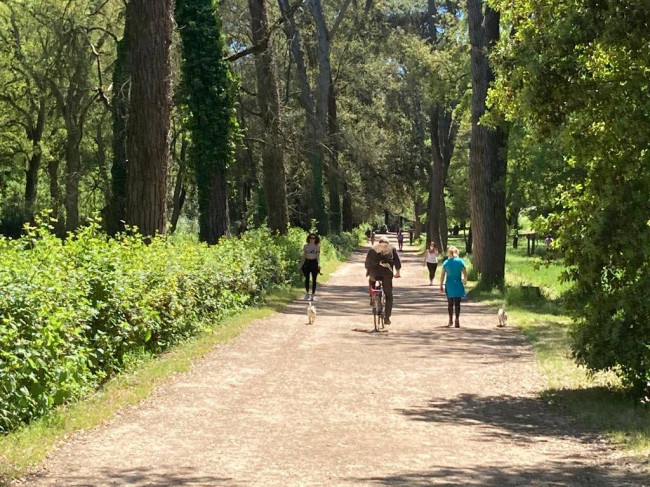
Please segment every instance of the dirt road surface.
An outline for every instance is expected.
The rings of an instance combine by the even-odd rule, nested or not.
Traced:
[[[650,486],[648,477],[627,467],[625,458],[598,437],[580,427],[555,406],[546,404],[537,397],[544,384],[530,349],[516,328],[496,329],[496,314],[476,304],[463,303],[460,329],[447,328],[446,303],[437,286],[429,287],[424,266],[412,248],[404,247],[402,277],[395,281],[395,311],[388,333],[373,333],[363,266],[365,252],[356,253],[317,292],[318,316],[314,325],[307,325],[306,304],[298,300],[279,313],[254,323],[229,344],[217,348],[191,370],[160,387],[150,398],[92,431],[79,434],[49,457],[37,474],[25,480],[26,485],[87,486],[122,485],[153,486],[207,485],[230,486],[404,485],[409,486]]]

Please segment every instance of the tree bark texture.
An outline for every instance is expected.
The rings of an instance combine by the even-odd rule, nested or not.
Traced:
[[[66,212],[66,231],[74,231],[79,225],[79,186],[81,175],[79,145],[81,141],[81,134],[75,123],[69,123],[67,127],[67,136],[65,146],[66,167],[65,192],[64,204]]]
[[[127,130],[126,213],[126,223],[136,226],[142,235],[149,236],[164,233],[165,227],[166,182],[169,147],[171,76],[171,57],[173,0],[131,0],[127,6],[126,22],[130,25],[126,28],[131,65],[131,82]]]
[[[38,186],[38,175],[42,159],[41,142],[44,130],[46,109],[45,98],[41,98],[39,101],[37,118],[35,124],[30,123],[27,135],[32,144],[32,152],[28,162],[28,167],[26,172],[25,193],[25,202],[24,211],[26,220],[30,222],[34,220],[34,209],[37,196]]]
[[[174,234],[182,209],[186,195],[185,182],[186,162],[186,158],[188,142],[187,138],[183,134],[181,141],[180,157],[178,162],[179,166],[175,184],[172,202],[172,212],[170,229],[170,233]]]
[[[415,220],[414,231],[414,239],[418,239],[421,235],[423,230],[423,225],[421,221],[421,216],[424,210],[424,203],[420,195],[416,195],[414,203],[414,216]]]
[[[444,163],[441,151],[439,117],[443,108],[438,106],[433,106],[430,111],[430,128],[432,161],[431,178],[428,220],[428,242],[434,242],[441,251],[445,248],[442,240],[441,231],[441,207],[444,197]]]
[[[65,236],[65,223],[61,218],[61,201],[59,181],[59,160],[56,158],[52,158],[48,163],[48,167],[47,167],[49,179],[50,205],[52,211],[51,216],[55,221],[54,225],[55,227],[55,234],[60,237]]]
[[[330,231],[339,234],[342,229],[342,221],[340,191],[340,181],[341,175],[339,167],[340,130],[339,130],[337,114],[336,93],[335,87],[330,74],[328,102],[328,135],[331,143],[330,158],[330,162],[328,171],[329,204],[330,224]]]
[[[237,163],[236,167],[240,201],[239,204],[241,212],[240,216],[242,220],[243,227],[245,228],[248,222],[246,220],[249,214],[250,208],[256,208],[256,202],[253,198],[259,191],[259,183],[257,179],[257,170],[253,147],[250,139],[246,134],[248,134],[248,126],[243,106],[243,102],[240,94],[238,94],[237,113],[237,118],[240,131],[244,134],[244,138],[240,142],[237,147],[235,158]],[[255,211],[253,214],[254,225],[259,225],[260,221],[259,214]]]
[[[127,154],[126,147],[127,135],[126,131],[129,100],[130,73],[126,32],[124,37],[117,44],[117,55],[113,70],[113,93],[111,109],[113,132],[113,163],[111,167],[111,183],[110,202],[107,210],[106,221],[106,227],[109,234],[114,235],[124,229],[124,223],[126,207],[126,180]]]
[[[505,185],[507,158],[505,149],[508,138],[502,127],[490,128],[480,124],[481,118],[487,110],[486,99],[489,85],[494,79],[494,74],[488,60],[488,52],[499,36],[499,13],[485,5],[485,16],[482,12],[483,4],[482,0],[467,0],[467,8],[471,48],[472,104],[472,129],[470,151],[470,206],[473,249],[473,264],[481,274],[481,281],[489,285],[498,285],[503,281],[505,273],[506,227]]]
[[[345,180],[343,183],[343,190],[342,213],[342,223],[344,231],[349,231],[353,229],[354,221],[353,223],[352,204],[352,197],[348,183]]]
[[[328,104],[331,72],[330,59],[330,43],[329,34],[324,17],[322,5],[320,0],[309,0],[309,7],[315,22],[316,32],[316,46],[318,69],[316,81],[315,112],[316,130],[315,139],[318,149],[316,153],[319,157],[312,160],[312,170],[314,177],[314,203],[316,207],[316,217],[318,221],[318,229],[323,234],[329,233],[329,220],[325,205],[323,182],[324,153],[322,148],[328,146],[327,127]]]
[[[249,0],[254,44],[265,44],[265,48],[260,53],[255,55],[255,62],[257,78],[257,98],[266,135],[262,153],[263,177],[263,186],[268,212],[268,224],[271,230],[286,234],[288,227],[288,210],[286,194],[286,183],[283,144],[281,134],[280,105],[279,92],[272,45],[269,41],[269,30],[266,0]]]

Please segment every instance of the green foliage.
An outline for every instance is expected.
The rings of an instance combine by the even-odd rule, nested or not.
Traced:
[[[273,236],[264,228],[245,233],[241,238],[223,239],[214,247],[179,239],[154,238],[148,246],[139,235],[121,234],[114,240],[102,233],[98,222],[94,221],[63,241],[52,235],[46,225],[29,228],[22,239],[0,239],[0,425],[0,433],[8,431],[56,406],[80,397],[126,367],[133,356],[160,353],[179,341],[215,326],[224,316],[260,301],[271,286],[286,284],[297,276],[296,267],[305,236],[303,231],[294,228],[286,236]],[[341,235],[335,243],[323,239],[324,259],[355,247],[359,240],[358,233]]]
[[[569,268],[565,277],[574,284],[569,305],[575,317],[573,336],[575,358],[593,370],[613,369],[631,385],[642,388],[650,378],[650,302],[647,295],[650,283],[650,126],[647,122],[650,106],[648,69],[650,65],[649,34],[650,11],[645,0],[606,0],[601,2],[552,0],[512,2],[505,0],[495,0],[491,3],[501,10],[505,22],[513,27],[511,36],[502,39],[498,56],[499,73],[492,99],[510,119],[520,119],[539,139],[556,137],[569,170],[567,179],[559,189],[559,209],[548,221],[557,231],[557,243],[562,250]],[[583,176],[569,174],[574,168]]]

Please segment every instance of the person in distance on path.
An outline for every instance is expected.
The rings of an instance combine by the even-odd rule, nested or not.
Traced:
[[[398,241],[399,251],[403,251],[404,234],[403,233],[401,229],[398,229],[397,239]]]
[[[307,237],[305,246],[304,244],[300,264],[300,268],[305,278],[305,287],[306,293],[304,299],[309,300],[314,298],[316,287],[317,276],[320,272],[320,265],[319,261],[320,253],[320,240],[319,236],[311,232]],[[312,279],[312,292],[310,297],[309,290],[310,274]]]
[[[401,263],[397,251],[389,242],[387,236],[380,236],[378,243],[371,248],[367,255],[365,263],[366,273],[369,278],[370,287],[374,286],[375,281],[381,281],[386,300],[385,319],[384,323],[388,326],[391,322],[390,320],[393,304],[393,287],[392,283],[393,277],[400,278]],[[393,275],[393,267],[396,271]]]
[[[452,326],[454,311],[455,313],[455,328],[460,327],[459,319],[461,303],[461,299],[465,296],[465,290],[464,285],[467,281],[467,275],[466,266],[463,260],[459,256],[459,250],[454,246],[450,246],[448,250],[448,259],[443,263],[440,281],[440,290],[445,292],[447,297],[449,318],[448,327]]]
[[[429,244],[429,246],[425,252],[425,256],[423,266],[426,265],[428,269],[429,273],[430,285],[433,285],[433,279],[434,279],[438,263],[437,259],[440,253],[435,243],[432,240]]]

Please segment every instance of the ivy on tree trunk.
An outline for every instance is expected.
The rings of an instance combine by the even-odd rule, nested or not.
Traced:
[[[183,96],[187,103],[191,114],[190,125],[192,144],[189,151],[189,163],[194,166],[197,182],[199,210],[200,240],[214,245],[223,236],[229,234],[228,192],[226,174],[233,156],[233,135],[236,127],[233,108],[233,82],[228,63],[224,58],[225,43],[221,31],[221,22],[211,0],[176,0],[176,18],[181,38],[183,55],[182,66],[183,81],[182,86]]]

